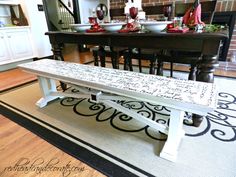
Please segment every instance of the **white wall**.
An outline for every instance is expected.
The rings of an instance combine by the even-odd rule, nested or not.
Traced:
[[[48,30],[46,19],[44,11],[38,11],[38,6],[36,5],[41,4],[42,6],[42,0],[20,0],[21,6],[22,4],[23,11],[25,14],[28,20],[28,22],[31,28],[33,43],[34,50],[36,57],[40,57],[39,58],[48,56],[52,55],[51,48],[51,44],[50,44],[48,36],[45,35],[45,32],[49,31]]]

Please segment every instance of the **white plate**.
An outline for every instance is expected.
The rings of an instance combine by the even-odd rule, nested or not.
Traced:
[[[166,28],[167,24],[169,24],[173,22],[171,21],[147,21],[143,22],[140,22],[141,26],[142,25],[148,30],[152,32],[160,32]]]
[[[70,24],[70,26],[72,29],[73,30],[74,30],[78,32],[85,32],[86,30],[91,28],[91,24]]]
[[[125,22],[122,22],[118,23],[106,23],[98,24],[107,31],[112,32],[114,32],[119,30],[123,27],[122,26],[126,24]]]

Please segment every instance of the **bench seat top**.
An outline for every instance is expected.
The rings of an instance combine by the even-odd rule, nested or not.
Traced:
[[[160,76],[115,69],[88,65],[48,59],[44,59],[19,65],[20,68],[26,71],[33,73],[37,75],[62,81],[80,86],[88,87],[94,89],[140,100],[169,107],[202,115],[206,115],[209,112],[215,110],[217,99],[217,93],[215,85],[216,84],[210,83],[177,79]]]

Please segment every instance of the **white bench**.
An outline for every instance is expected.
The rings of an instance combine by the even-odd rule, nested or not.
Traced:
[[[114,69],[73,63],[46,59],[19,65],[19,68],[37,75],[43,96],[36,104],[40,107],[44,107],[51,101],[59,97],[63,96],[79,98],[90,98],[97,102],[102,102],[150,126],[168,135],[167,140],[160,154],[161,157],[172,161],[176,161],[177,151],[181,139],[184,134],[182,127],[184,114],[185,111],[201,115],[205,115],[214,110],[216,106],[217,96],[215,85],[211,83],[181,80],[159,76]],[[147,118],[129,109],[123,107],[112,100],[126,100],[131,98],[168,107],[171,110],[169,126],[165,126]],[[72,94],[57,91],[56,87],[55,80],[61,81],[78,87],[81,94],[76,93]]]

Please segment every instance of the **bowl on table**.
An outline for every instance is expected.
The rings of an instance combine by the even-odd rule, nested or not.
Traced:
[[[172,21],[144,21],[139,23],[144,26],[144,28],[152,32],[160,32],[164,30],[168,24],[172,23]]]
[[[79,32],[85,32],[87,30],[91,28],[91,24],[70,24],[71,29],[76,31]]]
[[[127,24],[124,22],[120,22],[116,23],[103,23],[99,25],[104,29],[109,32],[115,32],[121,29],[123,25]]]

